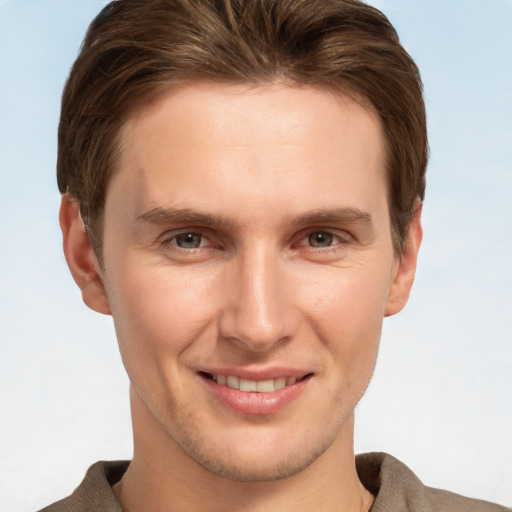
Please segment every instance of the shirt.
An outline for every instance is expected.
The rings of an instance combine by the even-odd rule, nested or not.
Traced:
[[[376,498],[369,512],[512,512],[512,510],[484,501],[467,498],[450,492],[425,486],[407,466],[392,456],[384,453],[368,453],[356,456],[356,466],[358,475],[362,483]],[[128,467],[130,461],[100,461],[91,466],[79,487],[68,497],[41,510],[40,512],[123,512],[112,489],[113,485],[119,481]]]

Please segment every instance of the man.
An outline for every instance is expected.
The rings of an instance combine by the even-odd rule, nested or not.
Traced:
[[[131,463],[101,463],[94,465],[74,495],[44,510],[154,511],[279,510],[309,511],[506,510],[501,507],[424,487],[404,465],[386,454],[369,454],[355,458],[353,450],[353,413],[370,380],[374,368],[383,318],[397,313],[405,306],[413,281],[422,232],[420,220],[427,155],[426,125],[419,73],[383,14],[355,0],[155,0],[119,0],[108,5],[92,24],[64,92],[59,138],[58,183],[63,196],[60,217],[67,262],[88,307],[113,316],[122,357],[131,382],[134,455]]]

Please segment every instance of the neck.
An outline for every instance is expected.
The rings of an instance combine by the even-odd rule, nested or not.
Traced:
[[[349,419],[336,440],[326,451],[304,470],[285,479],[262,482],[239,482],[211,472],[199,464],[180,448],[154,419],[136,393],[132,391],[132,415],[134,431],[134,455],[130,466],[120,482],[114,486],[114,491],[124,511],[131,512],[142,510],[153,512],[218,512],[228,510],[236,510],[242,512],[261,512],[271,510],[282,512],[309,512],[321,510],[325,512],[357,512],[369,510],[374,498],[362,485],[357,477],[353,447],[353,416]]]

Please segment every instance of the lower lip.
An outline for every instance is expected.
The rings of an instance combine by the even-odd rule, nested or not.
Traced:
[[[297,399],[304,390],[310,380],[309,376],[296,383],[275,391],[266,393],[260,392],[246,392],[231,388],[225,385],[219,385],[214,381],[204,376],[200,376],[202,380],[216,399],[229,408],[243,414],[257,416],[262,416],[272,414],[277,412],[293,401]]]

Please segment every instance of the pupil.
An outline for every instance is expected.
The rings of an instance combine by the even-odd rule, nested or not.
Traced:
[[[309,242],[312,246],[317,247],[326,247],[332,245],[333,238],[332,234],[319,232],[318,233],[314,233],[309,236]]]

